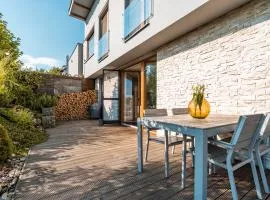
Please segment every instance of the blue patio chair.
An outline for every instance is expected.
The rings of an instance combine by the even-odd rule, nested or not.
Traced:
[[[240,116],[238,124],[236,127],[230,142],[226,142],[221,140],[209,140],[209,144],[208,149],[209,155],[208,159],[209,163],[223,168],[227,170],[228,175],[232,193],[233,200],[237,200],[238,196],[234,176],[234,171],[244,166],[245,165],[250,164],[258,198],[262,200],[262,195],[255,163],[254,154],[254,150],[256,142],[259,136],[261,127],[264,120],[264,114],[257,114],[253,115]],[[233,162],[234,158],[241,160],[235,163]]]
[[[262,160],[262,157],[268,153],[270,153],[270,141],[269,143],[270,137],[270,113],[268,113],[265,118],[260,134],[260,136],[256,144],[255,148],[255,152],[256,160],[257,160],[261,176],[265,192],[268,194],[270,193],[270,190],[265,173],[265,171]]]
[[[154,128],[145,127],[147,132],[146,148],[145,155],[145,160],[146,162],[148,158],[148,154],[149,146],[150,141],[155,141],[155,142],[164,144],[164,137],[151,137],[150,132],[152,131],[156,131],[160,129]],[[167,110],[165,109],[145,109],[144,112],[144,117],[158,117],[167,116]]]

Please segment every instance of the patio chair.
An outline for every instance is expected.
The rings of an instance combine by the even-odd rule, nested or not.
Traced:
[[[261,129],[260,136],[256,144],[255,149],[255,153],[256,159],[258,163],[259,169],[261,176],[263,184],[264,190],[268,195],[270,192],[269,184],[268,184],[266,176],[265,171],[262,160],[262,156],[267,155],[265,154],[270,153],[270,140],[269,142],[270,136],[270,113],[267,114]]]
[[[186,147],[186,142],[189,141],[191,141],[186,138],[186,136],[172,135],[169,132],[168,141],[168,145],[166,148],[165,143],[165,136],[151,136],[150,131],[157,130],[159,129],[154,129],[146,127],[147,133],[146,151],[145,154],[145,161],[147,161],[148,157],[149,145],[150,141],[157,142],[155,143],[163,144],[165,149],[165,154],[169,151],[169,147],[174,146],[179,144],[183,144],[183,150],[182,155],[183,153],[182,160],[182,187],[185,187],[186,169],[186,152],[187,154]],[[144,112],[144,117],[152,117],[163,116],[167,116],[167,110],[165,109],[146,109]],[[166,173],[166,168],[165,170],[165,177],[169,176]],[[165,162],[167,162],[166,160],[165,158]]]
[[[154,128],[145,127],[147,131],[147,137],[146,146],[145,157],[145,161],[147,161],[148,155],[149,145],[150,141],[155,141],[155,142],[164,144],[165,142],[164,137],[151,137],[150,135],[150,131],[156,131],[160,129]],[[144,117],[150,117],[167,116],[167,110],[165,109],[145,109],[144,112]]]
[[[234,171],[242,167],[247,164],[251,165],[252,172],[258,198],[262,200],[262,195],[261,191],[257,172],[254,157],[254,150],[257,138],[258,139],[264,118],[264,114],[257,114],[253,115],[241,116],[232,137],[231,141],[227,142],[219,140],[209,140],[208,150],[209,154],[208,160],[210,164],[218,166],[227,170],[228,175],[232,193],[233,200],[237,200],[238,196],[234,176]],[[238,163],[232,163],[232,160],[236,157],[240,160]]]

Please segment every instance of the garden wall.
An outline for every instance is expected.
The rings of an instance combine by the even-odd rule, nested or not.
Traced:
[[[84,119],[88,118],[88,107],[93,104],[96,103],[97,99],[96,91],[94,90],[88,90],[90,91],[75,93],[69,93],[61,95],[56,106],[55,111],[56,120],[75,120]]]
[[[157,55],[157,108],[187,107],[188,103],[192,97],[192,85],[199,84],[205,84],[207,97],[210,102],[212,112],[228,114],[240,114],[264,112],[270,111],[270,9],[270,1],[258,0],[249,3],[204,26],[203,26],[159,49]]]
[[[45,93],[53,95],[62,95],[60,94],[79,92],[86,91],[92,89],[94,89],[94,83],[91,79],[87,79],[76,77],[61,76],[57,75],[45,74],[44,73],[43,78],[44,79],[43,83],[38,90],[38,92]]]

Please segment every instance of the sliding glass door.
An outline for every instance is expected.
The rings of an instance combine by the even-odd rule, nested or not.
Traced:
[[[124,123],[131,124],[136,124],[137,117],[139,117],[139,106],[140,102],[139,97],[139,72],[126,71],[128,72],[124,72],[124,96],[123,94],[124,101],[123,99],[124,107],[123,105],[124,110],[123,115],[124,113],[123,120],[124,118]]]
[[[119,71],[113,70],[103,70],[103,96],[102,100],[103,100],[102,118],[104,123],[113,123],[120,122],[120,115],[119,104],[120,106],[119,100],[120,96],[119,91]]]

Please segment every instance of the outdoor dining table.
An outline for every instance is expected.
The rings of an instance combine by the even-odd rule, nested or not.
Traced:
[[[205,119],[196,119],[187,114],[182,115],[178,115],[161,117],[145,117],[137,119],[137,148],[138,152],[137,156],[138,160],[138,172],[141,173],[143,172],[143,127],[162,129],[165,133],[165,146],[168,145],[168,134],[170,131],[183,134],[183,135],[192,136],[195,138],[195,161],[194,200],[203,200],[207,199],[207,190],[208,168],[208,138],[215,136],[219,134],[226,133],[234,131],[235,126],[238,122],[239,116],[233,115],[224,115],[214,114],[210,115]],[[168,177],[169,169],[169,161],[168,152],[165,151],[165,173]]]

